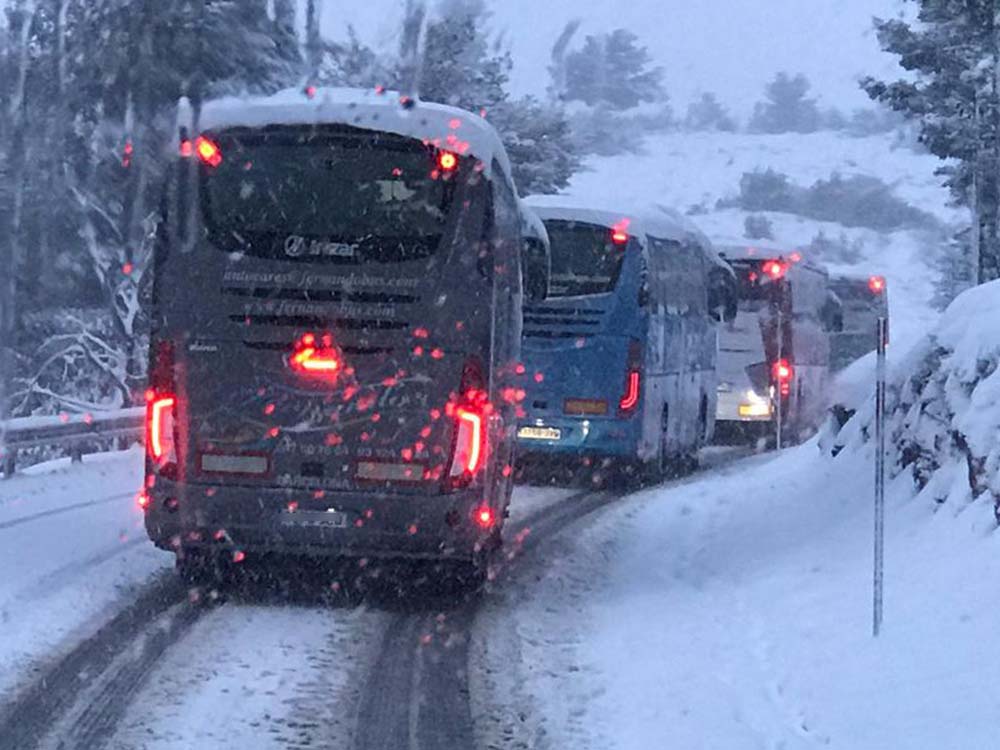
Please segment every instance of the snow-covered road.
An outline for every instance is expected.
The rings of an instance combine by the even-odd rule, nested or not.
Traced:
[[[7,572],[0,586],[5,633],[0,651],[3,700],[53,664],[70,685],[35,696],[49,718],[25,730],[26,748],[45,733],[50,746],[127,748],[222,747],[374,747],[386,739],[429,749],[450,735],[460,746],[625,749],[656,747],[904,749],[993,749],[1000,702],[990,677],[1000,673],[994,595],[1000,575],[1000,546],[990,508],[982,504],[937,512],[911,499],[907,478],[890,487],[886,631],[877,643],[870,637],[870,457],[859,451],[832,461],[811,445],[736,461],[723,454],[703,473],[624,498],[607,493],[520,487],[513,507],[510,548],[517,553],[488,592],[475,602],[330,599],[326,593],[285,598],[280,590],[234,595],[222,604],[192,604],[167,569],[171,558],[146,544],[131,494],[142,462],[135,453],[103,457],[80,466],[49,465],[0,486],[0,554]]]

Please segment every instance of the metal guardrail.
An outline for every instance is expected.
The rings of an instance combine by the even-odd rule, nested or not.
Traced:
[[[96,439],[126,438],[136,440],[142,440],[145,412],[144,406],[122,410],[85,414],[69,414],[50,417],[32,417],[9,420],[5,425],[3,454],[0,458],[4,478],[12,477],[16,469],[18,452],[23,449],[46,446],[68,448],[72,461],[80,461],[87,451]]]

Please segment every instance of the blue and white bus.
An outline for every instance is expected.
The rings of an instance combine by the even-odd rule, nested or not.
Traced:
[[[518,454],[522,467],[530,468],[546,459],[570,459],[570,463],[620,470],[633,476],[662,475],[694,459],[698,450],[712,435],[716,410],[717,321],[734,312],[735,277],[701,233],[679,214],[660,208],[628,213],[585,207],[570,198],[546,197],[527,200],[544,222],[551,242],[552,266],[548,299],[525,306],[522,349],[524,393],[518,429]]]

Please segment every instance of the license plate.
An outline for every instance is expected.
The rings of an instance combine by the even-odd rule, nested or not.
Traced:
[[[282,519],[282,524],[290,526],[303,527],[317,527],[342,529],[348,527],[348,517],[346,513],[333,510],[323,511],[284,511]]]
[[[519,429],[518,434],[519,438],[531,440],[561,440],[561,430],[549,427],[536,427],[526,426]]]

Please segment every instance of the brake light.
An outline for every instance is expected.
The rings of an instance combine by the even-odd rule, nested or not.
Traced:
[[[886,286],[886,281],[884,277],[880,276],[871,276],[868,283],[869,288],[872,293],[878,295],[884,291]]]
[[[613,226],[611,236],[612,242],[616,245],[623,245],[627,244],[629,237],[628,228],[630,224],[630,219],[623,219]]]
[[[147,455],[165,471],[171,465],[176,465],[175,427],[177,400],[175,393],[174,370],[174,346],[172,341],[160,340],[153,343],[149,377],[149,387],[145,394],[146,404],[146,445]]]
[[[488,442],[486,421],[491,409],[485,389],[485,382],[481,367],[476,361],[469,361],[464,368],[460,386],[461,396],[457,404],[450,404],[447,413],[455,419],[455,437],[451,463],[448,478],[452,487],[460,487],[469,485],[485,465],[488,448]]]
[[[333,344],[332,336],[325,334],[319,342],[315,335],[310,333],[303,336],[296,345],[295,349],[289,360],[289,366],[294,370],[301,373],[329,377],[336,377],[341,368],[341,361],[339,353]]]
[[[449,173],[454,171],[458,165],[458,157],[453,153],[446,151],[442,151],[438,157],[438,165],[443,172]]]
[[[624,392],[619,402],[619,410],[623,413],[630,413],[638,406],[641,392],[641,372],[643,356],[643,350],[642,343],[638,340],[632,339],[629,344],[626,366]]]
[[[465,473],[474,475],[481,467],[482,453],[483,419],[481,414],[459,408],[457,412],[458,426],[455,454],[452,469],[452,476],[460,476]]]
[[[496,519],[495,514],[492,508],[485,506],[483,506],[476,511],[474,517],[477,524],[484,529],[490,529],[495,525]]]
[[[775,362],[772,366],[772,379],[777,385],[782,396],[787,396],[790,394],[791,382],[794,376],[794,369],[787,359],[782,359]]]
[[[211,140],[203,136],[199,136],[194,144],[194,148],[200,160],[205,164],[214,168],[219,166],[223,160],[221,150],[218,145]]]
[[[637,370],[632,370],[627,373],[625,394],[621,398],[619,405],[620,410],[624,412],[629,412],[635,409],[639,401],[640,392],[641,374]]]
[[[773,280],[779,280],[787,273],[787,265],[779,260],[768,260],[762,266],[762,271]]]
[[[147,401],[147,449],[150,456],[156,461],[163,464],[175,461],[174,440],[174,413],[177,399],[173,396],[156,395],[155,391],[149,390],[146,395]]]

